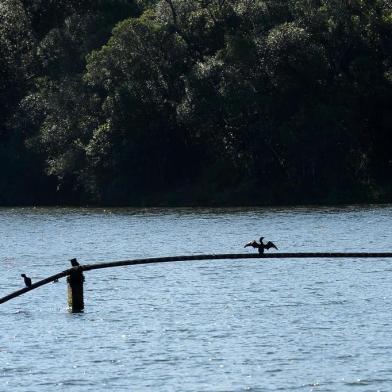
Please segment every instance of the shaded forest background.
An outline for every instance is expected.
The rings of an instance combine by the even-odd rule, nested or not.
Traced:
[[[0,0],[0,205],[47,204],[154,205],[245,205],[387,201],[392,201],[392,4],[390,0],[93,0]]]

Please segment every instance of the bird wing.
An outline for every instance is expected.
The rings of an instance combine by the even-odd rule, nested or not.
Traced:
[[[278,250],[278,249],[275,244],[270,241],[266,243],[265,248],[267,249],[274,248]]]
[[[250,242],[245,245],[244,248],[250,246],[254,247],[252,248],[257,248],[259,244],[258,245],[257,241],[254,240]]]

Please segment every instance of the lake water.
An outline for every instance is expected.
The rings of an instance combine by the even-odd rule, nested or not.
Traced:
[[[392,391],[392,259],[382,259],[256,259],[252,260],[205,261],[135,266],[86,272],[85,296],[86,310],[81,314],[70,314],[66,307],[66,281],[48,285],[0,305],[0,391],[267,391]],[[20,273],[26,272],[35,281],[69,268],[69,259],[76,256],[81,263],[112,261],[142,257],[208,253],[238,253],[255,251],[242,245],[262,235],[275,242],[280,251],[392,251],[392,205],[336,208],[192,209],[110,209],[32,208],[0,209],[0,297],[24,286]]]

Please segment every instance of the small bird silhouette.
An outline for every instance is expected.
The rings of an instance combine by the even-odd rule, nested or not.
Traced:
[[[32,281],[31,278],[27,277],[25,274],[21,274],[21,278],[22,277],[24,278],[24,282],[26,286],[26,287],[30,287],[32,285]]]
[[[74,268],[75,267],[80,265],[76,258],[72,258],[74,259],[70,259],[71,264]]]
[[[252,241],[246,244],[244,247],[247,247],[252,246],[253,248],[257,248],[259,253],[262,254],[263,254],[265,249],[267,249],[274,248],[278,250],[278,249],[275,244],[270,241],[268,241],[265,245],[263,242],[264,237],[260,237],[260,243],[259,243],[255,240]]]

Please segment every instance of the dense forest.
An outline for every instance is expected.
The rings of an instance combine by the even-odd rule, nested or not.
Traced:
[[[5,0],[0,0],[0,205],[46,204],[147,205],[256,205],[292,203],[336,203],[392,200],[392,2],[387,0]]]

